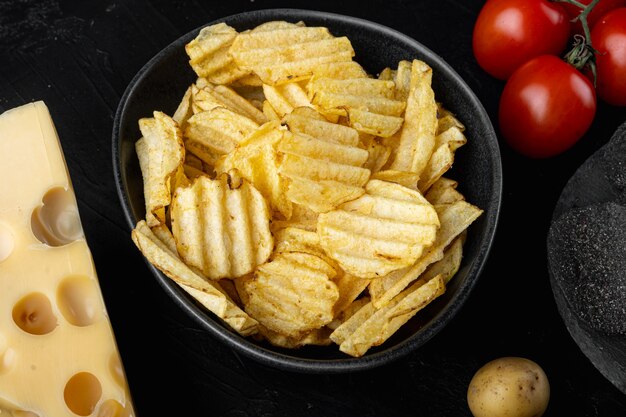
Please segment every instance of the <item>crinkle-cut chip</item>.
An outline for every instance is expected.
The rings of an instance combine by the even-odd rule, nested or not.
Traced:
[[[454,125],[437,135],[435,142],[435,149],[423,171],[418,186],[421,191],[425,192],[447,171],[451,168],[454,162],[455,151],[460,147],[466,144],[466,138],[458,126]]]
[[[360,134],[360,147],[368,151],[369,156],[364,165],[364,167],[370,170],[373,175],[382,169],[382,167],[386,164],[391,153],[391,149],[388,147],[380,143],[380,141],[377,137],[367,134]]]
[[[400,294],[383,307],[375,311],[366,321],[361,324],[340,343],[339,350],[354,357],[361,357],[373,346],[377,346],[383,343],[419,311],[445,292],[445,284],[440,275],[429,281],[418,281],[405,291]],[[331,341],[335,332],[340,330],[341,326],[331,334]]]
[[[271,230],[274,235],[284,228],[293,227],[304,230],[315,232],[317,225],[317,219],[319,214],[308,208],[299,204],[292,204],[292,216],[288,219],[272,219],[270,226]]]
[[[357,299],[356,299],[344,308],[338,312],[337,308],[335,309],[336,311],[334,319],[330,323],[325,326],[330,329],[335,330],[342,324],[351,318],[355,314],[364,306],[370,303],[370,298],[366,295]]]
[[[198,113],[211,110],[217,107],[223,107],[252,120],[259,125],[265,123],[267,119],[263,112],[257,108],[233,89],[227,86],[207,83],[202,89],[192,85],[192,109],[194,113]]]
[[[378,114],[364,110],[352,108],[348,110],[349,125],[362,132],[378,136],[383,138],[393,136],[402,126],[405,120],[401,117],[398,117]]]
[[[385,170],[373,173],[371,178],[380,180],[399,184],[403,186],[414,190],[418,190],[417,183],[418,185],[419,177],[416,173],[410,172],[390,170]]]
[[[460,234],[466,229],[483,213],[482,209],[464,201],[459,201],[441,208],[443,209],[439,212],[440,227],[434,242],[416,262],[410,266],[390,273],[371,282],[368,288],[373,304],[378,307],[382,307],[403,290],[421,274],[431,264],[440,260],[443,256],[445,248]]]
[[[329,121],[322,115],[312,108],[306,107],[299,107],[294,109],[291,113],[284,117],[283,121],[292,133],[300,133],[322,139],[327,141],[349,146],[357,146],[359,142],[359,136],[358,131],[350,127],[337,124]]]
[[[393,75],[393,80],[395,84],[395,98],[398,100],[407,101],[411,87],[411,83],[412,61],[403,60],[398,63],[397,69]]]
[[[385,137],[391,136],[402,126],[403,120],[401,116],[405,108],[405,101],[394,100],[395,90],[395,85],[393,81],[368,78],[344,79],[316,78],[311,80],[307,86],[309,96],[313,104],[324,114],[334,114],[348,117],[349,125],[362,132]]]
[[[328,255],[335,259],[346,272],[364,278],[374,278],[385,275],[393,271],[413,264],[435,240],[439,224],[439,220],[436,212],[420,193],[397,184],[371,179],[366,186],[366,193],[357,199],[343,204],[336,209],[327,213],[320,214],[317,229],[322,246]]]
[[[190,186],[176,189],[171,206],[171,217],[172,231],[177,243],[178,252],[186,263],[199,270],[210,279],[232,278],[241,276],[253,271],[256,266],[261,264],[269,258],[273,247],[273,239],[269,230],[270,213],[266,201],[257,189],[244,179],[238,178],[234,170],[227,174],[221,174],[215,181],[203,176],[196,178]]]
[[[232,169],[237,169],[242,177],[251,182],[268,201],[272,210],[278,212],[286,219],[291,218],[292,208],[292,203],[286,196],[286,185],[284,180],[279,174],[278,163],[278,153],[276,149],[285,132],[278,121],[266,123],[257,129],[246,141],[231,152],[218,160],[215,168],[218,173],[227,172]]]
[[[321,138],[316,138],[306,134],[286,132],[277,148],[282,155],[282,160],[279,167],[279,172],[281,176],[287,179],[287,197],[293,202],[303,205],[316,212],[322,212],[331,210],[338,205],[344,202],[357,197],[364,192],[362,188],[370,177],[370,170],[361,167],[368,157],[367,151],[354,146],[344,145]]]
[[[193,153],[201,159],[211,165],[215,165],[218,158],[233,151],[237,145],[243,142],[249,136],[257,130],[258,124],[252,120],[223,107],[216,107],[211,110],[198,113],[189,118],[185,132],[185,146],[191,148]]]
[[[338,345],[342,343],[372,316],[377,310],[371,302],[368,296],[363,298],[367,300],[363,305],[361,301],[354,307],[354,311],[351,311],[350,317],[348,317],[339,325],[338,325],[330,336],[331,340]],[[329,326],[334,326],[334,324],[330,322]]]
[[[259,324],[259,332],[255,335],[275,346],[290,349],[296,349],[306,345],[323,346],[329,346],[332,342],[329,337],[329,336],[332,331],[331,329],[324,327],[312,330],[299,337],[290,337],[273,331]]]
[[[305,253],[291,252],[277,254],[271,261],[257,267],[254,278],[243,283],[249,299],[244,309],[264,326],[273,331],[286,336],[297,338],[302,337],[304,333],[321,328],[333,319],[333,307],[339,296],[336,285],[332,281],[336,273],[334,268],[317,256]]]
[[[263,86],[263,90],[265,97],[280,118],[292,112],[295,108],[300,107],[312,106],[307,96],[306,92],[299,83],[287,83],[276,86],[273,86],[265,84]]]
[[[319,65],[331,62],[351,61],[354,53],[351,43],[347,37],[334,37],[326,27],[297,27],[282,28],[274,30],[254,31],[239,34],[231,46],[229,52],[239,67],[245,70],[251,71],[258,75],[265,84],[274,85],[302,80],[311,77]]]
[[[346,61],[328,62],[319,65],[313,69],[313,74],[312,79],[319,78],[346,79],[361,78],[368,78],[368,74],[358,62],[351,60]]]
[[[335,268],[339,271],[337,276],[334,281],[337,286],[339,294],[339,298],[335,304],[334,309],[334,315],[335,317],[347,308],[360,296],[361,296],[368,286],[371,280],[360,278],[344,272],[338,268]]]
[[[418,183],[418,188],[422,193],[426,193],[432,184],[452,167],[454,160],[454,153],[449,144],[445,143],[435,148],[427,164],[420,175],[420,179]]]
[[[434,182],[425,195],[426,199],[433,205],[448,204],[455,203],[453,202],[464,200],[465,198],[463,194],[456,190],[458,183],[457,181],[444,177],[440,177],[437,181]]]
[[[178,125],[182,132],[184,131],[188,119],[193,115],[192,102],[192,87],[190,86],[186,90],[180,103],[172,117],[172,118]]]
[[[452,112],[445,108],[442,104],[438,102],[437,107],[438,124],[437,135],[438,135],[452,127],[456,127],[463,132],[465,131],[465,126],[456,117]]]
[[[271,21],[265,22],[251,29],[251,33],[255,33],[265,31],[269,31],[285,29],[291,29],[295,27],[302,27],[306,26],[303,21],[299,21],[295,23],[290,22],[282,20]]]
[[[180,286],[206,308],[229,325],[234,330],[243,336],[247,336],[256,333],[258,322],[242,310],[210,282],[205,279],[182,261],[174,250],[172,250],[166,234],[169,231],[161,229],[158,235],[153,232],[144,220],[140,220],[131,233],[132,240],[148,261]],[[165,242],[160,239],[165,238]]]
[[[184,162],[185,152],[182,135],[177,123],[170,117],[159,111],[154,111],[152,118],[141,118],[138,123],[143,138],[136,142],[136,149],[142,174],[144,189],[144,196],[146,207],[146,218],[151,227],[165,222],[165,208],[171,203],[171,180]]]
[[[263,101],[263,108],[262,110],[268,121],[273,121],[280,120],[280,118],[277,112],[268,100]]]
[[[228,84],[250,73],[249,72],[238,68],[231,56],[228,53],[230,47],[239,33],[233,28],[224,23],[219,23],[202,28],[196,37],[191,41],[185,45],[185,49],[190,59],[189,64],[199,77],[203,77],[211,82],[219,84]]]
[[[437,105],[431,84],[432,80],[432,70],[425,62],[413,59],[411,71],[410,89],[407,100],[403,126],[398,138],[395,151],[392,155],[392,161],[389,168],[394,170],[415,172],[420,175],[428,162],[435,147],[435,136],[437,128]]]
[[[459,236],[444,250],[444,254],[442,259],[430,265],[419,277],[422,280],[428,281],[439,275],[441,276],[446,286],[459,270],[463,254],[463,236]]]
[[[315,231],[310,231],[295,227],[286,227],[274,233],[275,246],[274,247],[274,252],[278,253],[289,252],[297,252],[308,253],[319,257],[331,264],[333,264],[326,259],[326,255],[320,245],[319,237]]]
[[[377,78],[380,80],[389,81],[393,81],[395,73],[396,72],[389,67],[385,67],[379,74]]]

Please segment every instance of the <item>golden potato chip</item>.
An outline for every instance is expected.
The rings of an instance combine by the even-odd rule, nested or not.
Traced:
[[[308,93],[312,103],[324,114],[334,114],[348,117],[350,125],[359,131],[383,137],[391,136],[402,127],[403,120],[401,116],[405,108],[405,102],[394,99],[395,85],[393,81],[389,81],[367,78],[345,79],[315,78],[307,84]]]
[[[391,153],[391,149],[381,143],[377,137],[367,134],[360,134],[360,147],[368,151],[369,155],[368,160],[365,162],[364,167],[370,170],[373,175],[382,169],[382,167],[386,164]]]
[[[239,67],[257,74],[265,84],[274,85],[302,80],[311,77],[318,66],[329,62],[351,61],[355,51],[347,37],[334,37],[326,27],[302,27],[296,26],[273,30],[253,31],[239,34],[231,46],[229,52]]]
[[[459,235],[445,250],[442,259],[430,265],[420,276],[420,280],[428,281],[437,276],[440,275],[446,285],[454,276],[459,270],[463,254],[463,237]]]
[[[131,233],[132,240],[148,261],[180,286],[210,311],[225,322],[242,336],[246,336],[256,333],[258,323],[231,301],[211,283],[204,279],[182,261],[175,252],[170,249],[150,228],[145,221],[140,220]],[[161,229],[159,233],[167,233],[167,230]]]
[[[437,181],[434,182],[425,195],[426,199],[433,205],[448,204],[463,200],[466,198],[461,193],[456,190],[458,183],[457,181],[444,177],[440,177]]]
[[[411,85],[412,61],[403,60],[398,63],[397,70],[395,71],[393,79],[395,83],[396,88],[395,93],[395,98],[406,102],[409,96]]]
[[[237,36],[237,31],[233,28],[224,23],[218,23],[201,29],[198,35],[191,41],[185,45],[185,49],[190,59],[189,63],[198,76],[203,77],[213,83],[228,84],[250,73],[239,68],[228,53],[230,47]]]
[[[341,125],[331,122],[315,110],[308,107],[299,107],[294,109],[291,113],[284,117],[283,121],[292,133],[300,133],[344,145],[356,147],[359,143],[359,133],[354,129],[350,127]]]
[[[171,209],[172,232],[175,237],[179,254],[186,263],[199,270],[210,279],[231,278],[241,276],[253,271],[256,266],[266,261],[270,255],[273,247],[273,241],[269,228],[269,209],[264,198],[248,181],[236,177],[236,171],[229,174],[221,174],[215,181],[203,176],[196,178],[190,186],[177,189],[172,200]]]
[[[146,209],[146,220],[151,227],[165,222],[165,208],[171,203],[171,180],[184,162],[185,152],[181,131],[174,120],[162,112],[154,111],[152,118],[143,118],[139,120],[139,128],[143,137],[137,141],[135,147],[138,157],[143,180]]]
[[[376,179],[380,180],[399,184],[403,186],[414,190],[418,190],[417,183],[418,185],[419,177],[416,173],[403,171],[385,170],[372,173],[372,179]]]
[[[429,281],[419,280],[392,300],[385,306],[377,310],[364,322],[340,342],[339,349],[343,352],[355,357],[363,356],[372,346],[377,346],[383,343],[418,312],[436,298],[445,292],[445,284],[440,275]],[[332,341],[334,333],[340,330],[341,326],[330,335]]]
[[[215,168],[217,173],[221,173],[236,169],[240,172],[241,176],[253,184],[268,201],[272,210],[278,211],[284,218],[290,219],[292,211],[292,204],[285,194],[287,185],[279,174],[278,161],[278,153],[276,149],[285,132],[278,121],[266,123],[258,129],[243,143],[230,153],[219,160]]]
[[[339,293],[339,298],[335,304],[334,309],[334,315],[336,316],[350,306],[365,290],[368,287],[370,280],[357,277],[339,270],[338,275],[334,280]]]
[[[302,205],[296,204],[292,204],[292,213],[290,219],[273,219],[270,227],[273,234],[277,233],[282,229],[290,227],[294,227],[303,230],[315,232],[317,225],[317,221],[319,214]]]
[[[351,79],[356,78],[367,78],[368,74],[358,62],[350,60],[345,61],[329,62],[320,64],[313,69],[313,78]]]
[[[401,292],[422,273],[431,264],[440,260],[443,256],[445,248],[461,233],[481,215],[483,211],[477,207],[464,201],[458,202],[448,205],[439,213],[440,227],[434,242],[416,262],[411,266],[394,271],[371,282],[368,288],[373,303],[376,307],[380,308]]]
[[[294,23],[289,22],[282,20],[278,20],[272,21],[265,22],[251,29],[250,33],[255,33],[265,31],[271,31],[283,29],[290,29],[296,27],[302,27],[306,26],[303,21],[301,21]]]
[[[329,337],[332,330],[325,327],[319,329],[315,329],[298,337],[290,337],[273,331],[259,324],[259,331],[256,336],[260,336],[260,338],[266,340],[273,345],[276,346],[289,349],[295,349],[307,345],[326,346],[332,343]]]
[[[366,186],[366,193],[357,199],[343,204],[337,209],[319,216],[317,229],[322,247],[347,272],[362,278],[373,278],[385,275],[393,271],[413,264],[422,254],[423,250],[433,243],[439,227],[439,220],[436,212],[430,203],[418,192],[397,184],[371,179]]]
[[[320,245],[319,238],[316,232],[294,227],[287,227],[277,231],[274,235],[275,244],[274,251],[278,253],[287,252],[297,252],[308,253],[319,257],[332,265],[332,261],[329,260]]]
[[[422,172],[431,156],[435,145],[435,136],[437,128],[437,106],[431,85],[432,77],[432,70],[425,62],[418,60],[413,60],[411,69],[410,88],[407,100],[403,126],[399,136],[397,146],[392,156],[392,162],[389,168],[393,170],[414,172],[421,176]]]
[[[254,278],[243,283],[249,298],[244,309],[264,326],[273,331],[286,336],[297,338],[301,337],[304,333],[320,328],[330,322],[333,317],[333,307],[338,297],[338,291],[332,280],[336,272],[331,266],[320,258],[310,254],[294,252],[277,254],[271,261],[261,265],[256,269]]]
[[[210,110],[198,113],[189,118],[185,132],[185,147],[190,149],[194,154],[207,163],[214,166],[218,158],[233,151],[237,145],[243,142],[249,136],[257,130],[258,126],[253,120],[222,107],[216,107]]]
[[[303,205],[316,212],[323,212],[331,210],[344,202],[356,198],[364,192],[363,187],[371,175],[369,170],[361,167],[368,157],[368,152],[362,149],[316,138],[305,134],[286,132],[277,149],[283,154],[279,169],[280,175],[288,180],[286,195],[292,202]]]
[[[370,300],[369,296],[364,296],[354,300],[347,306],[336,313],[334,319],[328,324],[326,326],[328,329],[335,330],[342,324],[348,320],[361,309],[361,307],[365,306],[366,304],[370,304]]]
[[[304,89],[297,83],[287,83],[276,86],[263,85],[263,91],[267,101],[268,101],[279,118],[281,118],[287,114],[291,113],[296,107],[311,106],[311,104]]]
[[[263,112],[246,99],[238,94],[234,89],[223,85],[213,85],[208,83],[200,89],[196,86],[192,86],[192,109],[194,113],[198,113],[211,110],[217,107],[223,107],[252,120],[259,125],[265,123],[267,119]]]
[[[340,345],[370,318],[377,311],[368,297],[364,297],[365,301],[359,301],[349,313],[352,313],[338,326],[337,326],[330,336],[331,340],[338,345]]]
[[[172,118],[178,125],[182,132],[184,131],[188,119],[193,115],[192,102],[192,88],[190,85],[187,89]]]
[[[389,67],[385,67],[379,74],[377,78],[380,80],[391,81],[393,81],[394,77],[394,71]]]
[[[419,190],[423,193],[426,193],[432,184],[452,167],[454,160],[454,153],[449,144],[445,143],[435,148],[429,160],[420,175],[418,186]]]

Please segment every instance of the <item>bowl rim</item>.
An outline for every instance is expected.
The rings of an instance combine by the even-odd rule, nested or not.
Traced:
[[[481,102],[459,74],[441,57],[415,39],[385,25],[361,18],[330,12],[298,8],[270,8],[231,14],[208,22],[182,35],[154,55],[132,78],[118,104],[113,123],[112,136],[112,150],[113,170],[117,193],[128,225],[132,231],[136,224],[129,198],[126,194],[121,168],[120,152],[122,136],[120,130],[129,98],[133,93],[137,85],[149,71],[152,66],[174,50],[181,47],[204,27],[213,24],[245,18],[252,19],[312,19],[355,25],[398,39],[414,47],[431,62],[435,62],[447,72],[461,90],[463,94],[478,111],[479,119],[477,123],[485,127],[490,133],[483,138],[492,148],[494,169],[491,173],[494,185],[494,193],[490,196],[487,207],[482,207],[488,216],[484,242],[479,248],[476,258],[467,274],[472,278],[465,281],[454,296],[437,315],[436,319],[426,324],[417,332],[397,344],[386,349],[356,358],[351,357],[332,359],[309,359],[287,355],[260,345],[228,329],[189,298],[167,277],[144,257],[144,261],[162,287],[184,311],[213,336],[232,349],[235,354],[240,352],[262,364],[284,370],[305,373],[337,373],[361,371],[384,365],[405,356],[427,342],[448,324],[463,306],[483,270],[489,256],[499,221],[501,207],[503,177],[500,150],[496,134],[491,121]]]

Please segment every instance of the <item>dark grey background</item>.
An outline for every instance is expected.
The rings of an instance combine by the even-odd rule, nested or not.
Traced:
[[[347,375],[303,375],[271,369],[239,356],[220,344],[177,308],[154,279],[132,241],[115,189],[111,155],[111,128],[116,107],[129,81],[152,56],[178,37],[210,21],[247,10],[278,7],[307,8],[350,15],[375,21],[405,33],[443,57],[478,95],[497,129],[497,104],[503,84],[480,70],[471,53],[471,29],[483,2],[447,0],[415,1],[368,1],[358,5],[345,1],[172,1],[0,0],[0,111],[35,100],[45,100],[54,118],[78,199],[79,207],[139,417],[169,415],[220,416],[470,416],[466,403],[466,388],[474,372],[484,363],[499,356],[524,356],[541,364],[550,379],[552,395],[546,416],[626,416],[626,396],[610,384],[581,352],[564,325],[552,296],[546,262],[545,241],[552,211],[564,184],[577,167],[609,138],[618,125],[626,120],[626,111],[600,103],[594,125],[572,150],[552,159],[536,161],[515,154],[501,141],[504,176],[504,195],[499,227],[490,259],[468,302],[450,324],[417,352],[384,368]]]

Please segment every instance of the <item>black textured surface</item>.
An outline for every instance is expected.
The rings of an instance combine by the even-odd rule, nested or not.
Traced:
[[[266,343],[256,343],[249,339],[242,338],[201,307],[181,288],[150,264],[157,279],[182,307],[186,311],[210,332],[229,346],[266,364],[290,370],[323,373],[361,370],[383,365],[404,356],[429,340],[443,328],[461,308],[471,291],[487,259],[495,234],[501,202],[502,182],[500,153],[497,138],[488,116],[481,103],[454,70],[435,54],[419,43],[387,27],[364,20],[338,14],[289,9],[267,9],[228,16],[221,20],[240,31],[253,28],[264,22],[275,20],[302,21],[309,26],[326,26],[335,36],[348,36],[355,50],[357,59],[370,74],[377,74],[387,66],[391,66],[403,59],[421,58],[433,68],[433,87],[437,100],[459,117],[466,128],[465,134],[473,139],[459,152],[454,167],[446,176],[460,181],[460,188],[468,200],[484,210],[480,218],[470,228],[461,267],[445,293],[406,324],[384,345],[372,348],[363,358],[352,358],[339,351],[336,345],[329,347],[310,346],[296,350],[278,349]],[[194,29],[168,46],[145,65],[131,82],[120,102],[113,126],[113,149],[114,169],[122,203],[131,228],[145,216],[142,179],[133,145],[140,135],[137,120],[141,117],[151,116],[154,109],[160,109],[172,115],[187,87],[195,79],[183,47],[198,34],[199,29]],[[380,51],[385,53],[371,54],[366,51]]]
[[[547,240],[547,252],[551,283],[559,311],[570,334],[597,369],[626,394],[626,208],[623,204],[626,200],[626,122],[612,134],[610,141],[593,153],[574,173],[564,187],[555,208]]]
[[[411,1],[407,0],[369,1],[356,6],[351,2],[259,1],[202,2],[198,0],[162,1],[0,0],[0,111],[40,98],[46,101],[57,125],[105,298],[140,417],[166,415],[239,416],[470,416],[465,399],[467,386],[474,372],[487,361],[505,355],[526,356],[542,365],[550,380],[552,393],[546,416],[626,416],[626,396],[608,381],[587,358],[570,335],[556,307],[549,281],[545,243],[552,212],[562,188],[580,164],[610,139],[612,132],[626,120],[626,111],[601,104],[589,133],[571,150],[550,160],[536,161],[519,156],[501,143],[502,161],[505,181],[501,215],[494,246],[482,275],[462,309],[444,329],[413,354],[375,370],[337,375],[305,375],[268,368],[229,349],[182,311],[157,282],[130,240],[126,219],[116,193],[111,156],[111,135],[115,110],[130,80],[156,53],[182,35],[210,21],[244,11],[274,7],[313,8],[372,20],[411,36],[446,60],[476,93],[495,125],[499,93],[504,85],[481,71],[471,55],[471,31],[482,2],[449,0]]]

